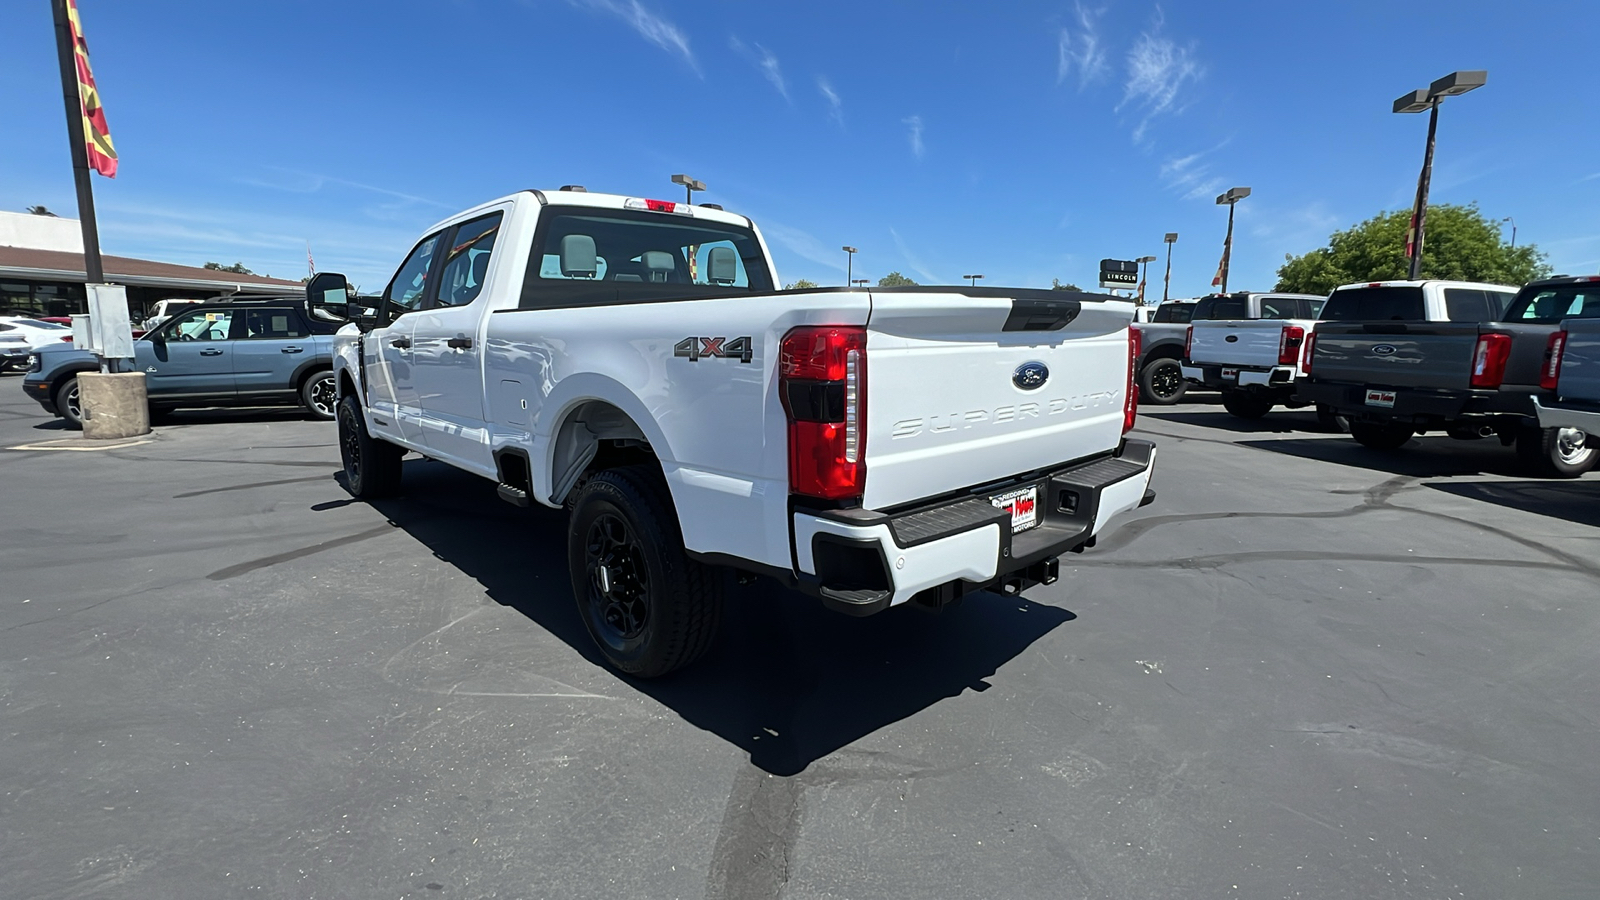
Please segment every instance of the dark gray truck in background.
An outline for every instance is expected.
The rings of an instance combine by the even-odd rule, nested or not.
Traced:
[[[1600,276],[1586,276],[1574,280],[1564,320],[1556,337],[1551,339],[1552,355],[1543,374],[1550,385],[1550,394],[1533,398],[1540,427],[1576,429],[1586,433],[1588,446],[1600,447]]]
[[[1497,436],[1505,446],[1515,445],[1526,466],[1547,477],[1575,477],[1595,466],[1597,453],[1577,427],[1544,427],[1539,421],[1537,399],[1555,383],[1550,364],[1560,324],[1595,286],[1589,281],[1563,276],[1529,283],[1504,306],[1500,304],[1510,287],[1452,282],[1387,282],[1341,287],[1332,294],[1312,338],[1309,371],[1296,388],[1299,395],[1349,417],[1352,437],[1369,448],[1393,450],[1415,435],[1437,430],[1462,440]]]
[[[1138,383],[1142,402],[1155,405],[1177,404],[1189,386],[1182,374],[1181,361],[1184,355],[1189,323],[1198,303],[1191,300],[1170,300],[1162,303],[1153,310],[1148,322],[1136,322],[1131,326],[1140,333],[1141,353],[1138,362]]]

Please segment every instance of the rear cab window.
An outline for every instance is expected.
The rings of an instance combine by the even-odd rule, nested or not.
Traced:
[[[772,292],[773,282],[760,244],[751,228],[672,213],[581,207],[547,207],[536,238],[519,306],[526,309],[700,298]]]
[[[1248,318],[1248,304],[1243,296],[1227,296],[1225,297],[1210,297],[1200,300],[1195,306],[1192,315],[1193,321],[1212,320],[1238,320]]]
[[[1157,308],[1151,318],[1152,323],[1189,323],[1194,312],[1195,304],[1163,304]]]
[[[1519,293],[1502,319],[1508,322],[1524,321],[1546,323],[1556,323],[1569,318],[1600,318],[1600,281],[1559,285],[1528,286]]]
[[[1359,287],[1334,290],[1322,310],[1321,318],[1326,321],[1378,321],[1383,320],[1426,321],[1426,311],[1422,288],[1418,286],[1393,286]]]

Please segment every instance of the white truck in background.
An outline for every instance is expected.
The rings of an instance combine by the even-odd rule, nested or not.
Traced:
[[[581,618],[610,665],[645,678],[687,665],[709,647],[718,627],[724,569],[770,576],[848,614],[865,615],[909,602],[944,607],[968,592],[998,587],[1013,592],[1057,579],[1059,555],[1086,548],[1115,517],[1149,502],[1155,447],[1126,437],[1137,410],[1131,363],[1139,354],[1130,304],[1105,295],[1029,289],[933,287],[780,291],[765,243],[750,220],[718,208],[566,189],[525,191],[472,208],[429,229],[402,263],[369,320],[344,294],[344,276],[326,272],[307,286],[310,303],[352,317],[336,349],[339,439],[349,490],[376,499],[401,488],[402,457],[411,450],[494,481],[507,502],[569,508],[568,567]]]
[[[1245,292],[1201,298],[1193,311],[1181,371],[1186,380],[1220,391],[1225,409],[1238,418],[1259,419],[1277,405],[1304,406],[1294,396],[1295,383],[1301,372],[1303,346],[1314,327],[1326,298],[1307,294]]]

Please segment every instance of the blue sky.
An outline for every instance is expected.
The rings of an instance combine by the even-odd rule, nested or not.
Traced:
[[[856,245],[859,277],[898,270],[924,283],[950,283],[973,271],[995,285],[1049,286],[1052,277],[1089,286],[1100,258],[1163,254],[1162,233],[1176,230],[1173,295],[1205,293],[1217,263],[1227,218],[1213,197],[1232,184],[1255,190],[1239,207],[1232,287],[1269,288],[1285,255],[1318,247],[1331,231],[1411,202],[1427,119],[1389,113],[1392,99],[1454,69],[1487,68],[1489,85],[1443,107],[1432,199],[1478,203],[1490,217],[1514,216],[1520,242],[1538,242],[1559,272],[1600,269],[1599,119],[1600,73],[1584,44],[1600,24],[1594,2],[1399,4],[1390,2],[844,3],[771,4],[722,0],[477,0],[231,3],[79,0],[121,167],[118,179],[94,178],[105,252],[187,263],[242,261],[257,272],[300,278],[308,239],[321,269],[344,271],[366,290],[380,288],[422,229],[461,208],[523,188],[583,183],[593,190],[676,199],[669,175],[685,171],[710,185],[704,199],[755,217],[770,240],[783,281],[844,282],[843,244]],[[0,208],[75,211],[48,3],[9,0],[0,6],[8,63],[0,87]]]

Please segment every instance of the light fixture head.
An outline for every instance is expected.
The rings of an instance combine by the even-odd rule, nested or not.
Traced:
[[[671,178],[673,183],[681,185],[687,185],[691,184],[692,180],[687,174],[674,174]]]
[[[850,254],[858,252],[857,248],[850,246],[844,246],[840,249]]]
[[[1164,242],[1170,244],[1175,243],[1178,238],[1178,233],[1165,233]]]
[[[1460,70],[1445,76],[1433,82],[1430,86],[1429,94],[1436,97],[1452,96],[1466,93],[1484,85],[1486,81],[1487,74],[1486,70]]]
[[[1226,192],[1218,196],[1216,200],[1216,205],[1230,205],[1251,195],[1251,188],[1247,187],[1233,187]]]
[[[1393,113],[1417,113],[1428,110],[1432,103],[1429,92],[1425,90],[1415,90],[1393,101]]]

